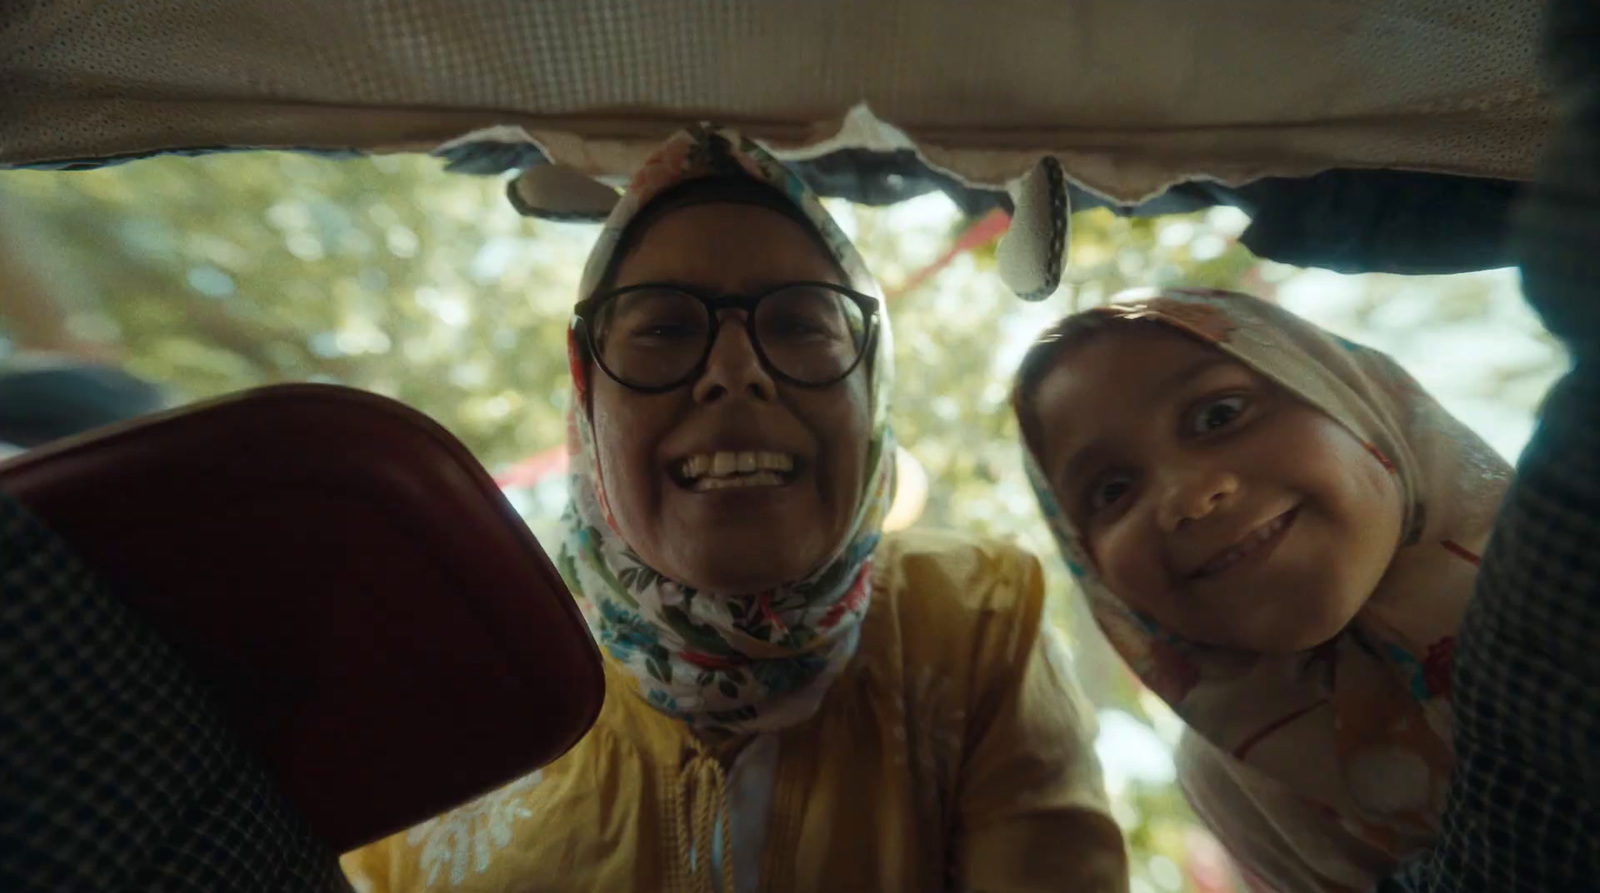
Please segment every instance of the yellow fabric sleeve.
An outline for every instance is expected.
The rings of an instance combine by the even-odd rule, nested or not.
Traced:
[[[1093,710],[1075,683],[1064,648],[1043,621],[1044,585],[1038,559],[1017,549],[1001,567],[992,602],[1010,603],[1009,624],[990,624],[980,641],[975,678],[985,682],[974,694],[968,749],[960,780],[955,848],[959,884],[975,893],[1020,893],[1045,890],[1084,893],[1120,893],[1128,889],[1127,858],[1121,831],[1108,812],[1101,771],[1094,749],[1096,726]]]
[[[394,838],[388,838],[343,855],[340,862],[356,893],[393,893],[394,889],[391,879],[391,845]]]

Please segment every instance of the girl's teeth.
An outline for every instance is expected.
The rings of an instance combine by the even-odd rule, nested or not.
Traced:
[[[715,453],[711,466],[711,474],[718,476],[725,476],[735,471],[737,467],[738,461],[736,454],[723,452]]]
[[[1285,514],[1264,526],[1250,535],[1245,542],[1231,548],[1201,569],[1200,575],[1210,575],[1225,569],[1252,552],[1263,543],[1282,530],[1290,518]]]

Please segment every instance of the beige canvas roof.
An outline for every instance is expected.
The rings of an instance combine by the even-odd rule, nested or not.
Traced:
[[[981,0],[303,0],[35,0],[0,4],[0,165],[139,154],[182,147],[297,147],[423,152],[472,131],[501,124],[520,128],[558,162],[593,175],[626,174],[649,145],[689,119],[716,119],[791,151],[838,145],[914,145],[934,164],[975,183],[1005,184],[1050,153],[1076,181],[1116,199],[1134,201],[1195,176],[1237,183],[1269,175],[1305,175],[1332,167],[1380,167],[1527,179],[1549,122],[1536,67],[1539,0]]]

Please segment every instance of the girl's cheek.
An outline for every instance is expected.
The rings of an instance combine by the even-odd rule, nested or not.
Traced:
[[[1125,599],[1136,595],[1138,590],[1139,568],[1146,559],[1142,558],[1140,544],[1133,531],[1122,525],[1117,525],[1108,530],[1098,531],[1092,540],[1092,546],[1088,551],[1097,573],[1114,592]]]
[[[1366,516],[1370,522],[1373,512],[1381,512],[1385,519],[1397,524],[1404,513],[1402,489],[1392,463],[1374,448],[1367,446],[1354,436],[1330,420],[1323,433],[1323,451],[1329,463],[1340,463],[1348,470],[1344,477],[1347,496],[1343,501],[1350,505],[1353,514]]]

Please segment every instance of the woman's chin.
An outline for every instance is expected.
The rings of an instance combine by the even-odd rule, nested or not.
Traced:
[[[714,553],[682,556],[678,563],[682,575],[669,575],[698,590],[712,594],[736,595],[760,592],[788,585],[805,578],[817,563],[809,560],[802,561],[795,551],[781,549],[770,539],[762,543],[762,548],[741,548],[736,544],[724,542]]]
[[[767,591],[787,585],[798,580],[800,576],[778,575],[770,573],[770,569],[751,568],[745,573],[739,573],[742,569],[721,567],[713,574],[704,575],[700,584],[689,584],[698,590],[709,594],[733,596]]]
[[[640,555],[668,577],[707,593],[738,594],[758,592],[798,582],[817,570],[832,543],[842,536],[837,523],[818,507],[807,493],[792,493],[768,505],[759,500],[734,512],[728,505],[710,506],[697,495],[683,500],[687,505],[669,505],[653,536],[658,555]]]

